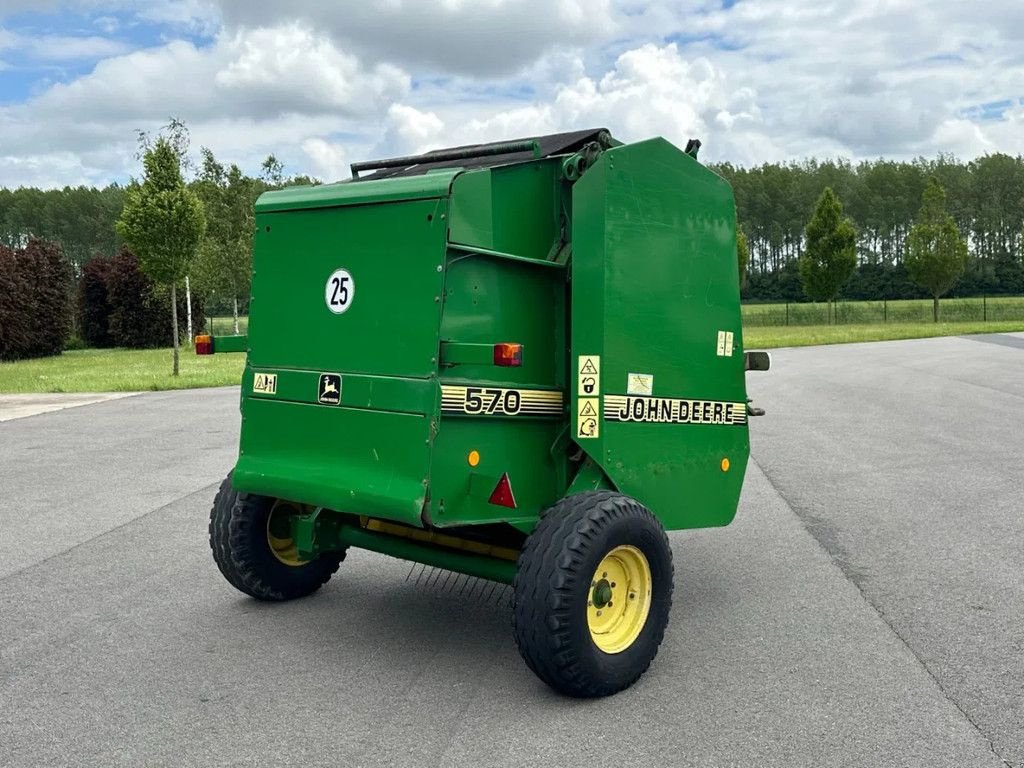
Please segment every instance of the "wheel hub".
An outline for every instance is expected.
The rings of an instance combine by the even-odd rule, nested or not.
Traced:
[[[610,654],[622,652],[634,643],[643,629],[650,609],[652,589],[652,578],[650,566],[645,556],[638,548],[628,545],[614,547],[601,561],[592,578],[587,608],[587,623],[592,640],[599,649]]]
[[[276,501],[267,519],[267,541],[271,551],[275,558],[286,565],[297,567],[303,565],[308,561],[301,559],[298,554],[296,545],[291,535],[291,516],[298,513],[298,509],[290,504],[280,501]]]

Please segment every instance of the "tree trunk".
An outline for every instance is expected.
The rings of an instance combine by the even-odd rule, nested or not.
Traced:
[[[187,343],[191,345],[193,338],[192,307],[189,279],[187,275],[185,279],[187,312]]]
[[[939,322],[939,297],[934,295],[933,300],[933,314],[934,322],[937,323]]]
[[[236,296],[233,300],[233,310],[234,332],[235,335],[239,335],[239,327],[238,304],[238,300]]]
[[[179,352],[178,329],[178,322],[176,298],[176,286],[172,281],[171,286],[172,327],[173,345],[173,367],[172,376],[179,376]]]

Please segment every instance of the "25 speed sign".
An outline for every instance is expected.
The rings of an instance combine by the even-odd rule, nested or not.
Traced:
[[[328,279],[325,288],[325,301],[328,308],[332,313],[341,314],[347,311],[351,305],[354,297],[355,288],[354,281],[350,273],[345,268],[339,268],[332,273]]]

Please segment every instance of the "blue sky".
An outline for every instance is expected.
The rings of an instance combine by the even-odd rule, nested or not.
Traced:
[[[283,159],[289,171],[333,180],[347,175],[347,163],[380,154],[412,152],[439,146],[603,125],[627,141],[659,134],[679,143],[694,135],[704,140],[703,157],[746,165],[808,157],[908,157],[949,153],[968,158],[991,152],[1024,153],[1024,5],[1017,0],[988,0],[984,15],[964,3],[935,2],[924,15],[913,0],[396,0],[350,0],[342,2],[251,0],[0,0],[0,186],[94,184],[125,180],[136,171],[134,132],[156,129],[172,115],[188,122],[196,148],[208,145],[218,157],[254,172],[269,152]]]

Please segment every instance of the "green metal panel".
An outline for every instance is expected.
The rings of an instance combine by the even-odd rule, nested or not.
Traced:
[[[446,199],[398,200],[380,205],[351,205],[258,213],[254,253],[254,276],[249,325],[250,352],[243,381],[241,449],[232,482],[240,489],[351,513],[381,517],[419,526],[429,481],[430,445],[436,427],[440,396],[437,374],[439,320],[444,276],[447,203]],[[329,308],[329,277],[341,267],[351,276],[350,302],[343,313]],[[320,399],[323,376],[331,376],[334,398]],[[446,193],[447,184],[439,184],[432,191]],[[257,375],[264,391],[253,392]],[[401,197],[388,191],[383,198]]]
[[[423,378],[436,372],[437,339],[444,266],[447,205],[445,200],[421,200],[392,203],[258,214],[254,250],[254,272],[249,325],[250,363],[258,367],[282,367],[329,372],[348,372]],[[348,271],[355,286],[349,308],[337,315],[328,308],[325,292],[331,274],[340,267]]]
[[[246,335],[226,335],[224,336],[213,336],[212,339],[214,353],[229,353],[246,352],[248,347],[248,340]]]
[[[452,243],[467,245],[534,259],[546,259],[560,232],[559,179],[560,160],[556,158],[464,172],[452,184],[450,239]]]
[[[255,205],[257,213],[355,205],[360,204],[447,197],[452,180],[460,173],[459,169],[437,171],[425,175],[373,181],[345,182],[325,185],[288,187],[262,194]]]
[[[231,480],[238,490],[298,501],[344,512],[390,519],[418,526],[428,481],[430,416],[278,401],[251,397],[243,401],[243,422],[240,454]]]
[[[523,344],[521,367],[500,367],[493,365],[493,355],[475,358],[466,350],[462,363],[441,367],[441,385],[468,387],[482,394],[485,405],[498,391],[523,391],[523,403],[529,402],[532,392],[548,393],[547,403],[563,402],[566,385],[566,269],[546,262],[523,261],[452,249],[449,254],[440,337],[442,345],[480,345],[488,348],[501,341]],[[565,426],[565,408],[555,404],[540,415],[525,408],[514,416],[499,411],[469,415],[442,411],[431,462],[430,520],[434,525],[445,526],[508,522],[528,530],[535,524],[539,511],[559,498],[567,485],[565,453],[551,450]],[[492,504],[487,500],[503,473],[507,472],[517,504],[516,510]],[[470,451],[477,451],[481,462],[474,468],[467,461]]]
[[[433,415],[438,400],[438,384],[434,378],[421,379],[345,373],[342,377],[339,405],[343,407],[411,413],[429,416]],[[320,371],[298,370],[283,368],[255,367],[248,365],[243,380],[244,396],[280,402],[318,404]],[[275,376],[274,392],[259,392],[251,385],[255,374]]]
[[[572,434],[621,491],[646,504],[669,529],[724,525],[734,517],[749,451],[745,409],[745,394],[733,196],[726,182],[661,138],[609,150],[573,187],[572,362],[578,366],[580,356],[599,357],[599,435],[579,438],[581,397],[579,376],[571,376]],[[732,334],[731,355],[719,353],[719,334]],[[610,421],[625,408],[642,420]],[[733,403],[719,411],[694,400]],[[674,402],[642,397],[650,381],[652,398],[671,398]],[[723,424],[726,412],[735,416],[736,424]],[[721,469],[723,457],[731,462],[728,472]],[[631,387],[626,377],[640,374]]]

